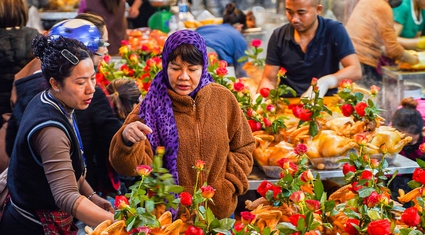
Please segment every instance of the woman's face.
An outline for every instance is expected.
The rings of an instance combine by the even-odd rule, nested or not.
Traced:
[[[64,104],[69,108],[83,110],[87,108],[91,102],[95,89],[95,73],[93,63],[90,57],[80,61],[74,68],[70,76],[66,78],[61,85],[54,81],[52,86],[54,90],[59,89],[59,92],[53,92],[56,98]]]
[[[177,93],[181,95],[189,95],[192,91],[196,89],[200,81],[203,69],[202,65],[191,65],[186,62],[182,61],[179,56],[175,61],[171,61],[168,65],[167,72],[170,84],[172,89]]]

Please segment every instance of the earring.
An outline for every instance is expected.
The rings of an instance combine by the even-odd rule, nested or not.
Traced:
[[[59,89],[55,89],[55,92],[59,93]]]

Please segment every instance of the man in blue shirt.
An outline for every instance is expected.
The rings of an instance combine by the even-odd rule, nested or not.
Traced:
[[[318,78],[318,87],[320,91],[320,97],[327,95],[331,95],[337,92],[337,87],[342,80],[349,79],[355,81],[361,78],[362,74],[360,64],[351,41],[344,27],[340,22],[322,18],[319,14],[323,8],[319,0],[286,0],[286,13],[289,23],[279,28],[275,29],[269,41],[267,50],[266,63],[261,81],[258,88],[259,92],[264,86],[274,90],[277,80],[277,74],[281,66],[287,70],[287,79],[282,79],[280,83],[285,84],[291,87],[297,92],[297,96],[306,96],[310,97],[312,92],[310,84],[313,77]],[[343,68],[339,69],[339,62]]]

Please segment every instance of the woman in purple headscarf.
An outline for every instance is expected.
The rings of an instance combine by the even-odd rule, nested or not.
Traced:
[[[157,74],[145,99],[133,111],[127,118],[123,126],[112,139],[110,150],[110,160],[112,165],[118,173],[130,176],[137,176],[136,166],[142,164],[151,164],[154,152],[158,146],[165,146],[164,165],[174,177],[176,183],[184,187],[185,191],[192,193],[196,178],[196,172],[192,167],[198,159],[206,162],[205,168],[210,169],[208,173],[202,172],[200,185],[206,182],[216,189],[213,199],[216,205],[210,205],[215,215],[219,218],[229,217],[234,211],[237,203],[237,196],[245,193],[248,189],[248,182],[247,175],[251,172],[253,163],[252,153],[255,147],[255,142],[248,124],[233,94],[226,88],[213,82],[211,75],[207,71],[207,56],[206,45],[202,37],[198,33],[188,30],[181,30],[170,35],[165,44],[162,56],[163,70]]]

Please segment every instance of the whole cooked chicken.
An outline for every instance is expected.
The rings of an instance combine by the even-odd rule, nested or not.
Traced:
[[[412,139],[412,137],[406,135],[396,130],[395,128],[387,126],[382,126],[375,129],[375,131],[371,133],[368,137],[370,140],[365,149],[366,154],[380,154],[380,147],[384,144],[387,149],[389,154],[393,154],[398,153],[402,150],[405,145],[409,143]]]

